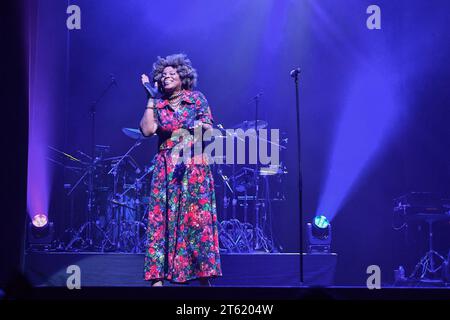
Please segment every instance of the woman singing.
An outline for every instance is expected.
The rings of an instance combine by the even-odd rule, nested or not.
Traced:
[[[219,252],[217,218],[213,177],[205,157],[195,161],[174,162],[170,150],[183,139],[173,134],[178,129],[191,130],[199,125],[205,130],[211,129],[213,121],[210,108],[204,95],[197,91],[192,91],[196,83],[197,74],[186,54],[174,54],[163,58],[159,57],[153,66],[153,84],[163,96],[159,99],[150,96],[140,124],[141,131],[146,136],[157,134],[159,139],[157,153],[154,159],[155,166],[152,177],[147,233],[148,247],[146,251],[144,269],[145,280],[151,280],[153,286],[162,286],[164,279],[182,283],[190,280],[199,279],[201,285],[209,285],[208,278],[221,276],[221,266]],[[142,78],[143,85],[149,88],[149,78],[143,73]]]

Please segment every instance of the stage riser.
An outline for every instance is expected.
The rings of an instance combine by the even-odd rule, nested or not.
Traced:
[[[25,272],[31,283],[35,286],[66,286],[66,282],[69,275],[66,271],[68,266],[73,265],[79,266],[81,270],[81,285],[86,287],[119,286],[124,287],[133,286],[137,287],[150,285],[143,278],[143,254],[124,254],[110,253],[106,254],[88,253],[27,253],[25,259]],[[211,282],[215,286],[300,286],[299,260],[299,254],[222,254],[222,261],[223,277],[217,278]],[[337,256],[333,254],[325,254],[309,255],[305,254],[304,259],[304,285],[313,286],[329,286],[333,284]]]

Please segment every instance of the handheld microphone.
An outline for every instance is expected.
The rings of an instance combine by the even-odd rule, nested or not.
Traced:
[[[150,82],[146,82],[143,84],[144,86],[151,98],[156,98],[158,94],[158,89],[154,87],[151,86]]]

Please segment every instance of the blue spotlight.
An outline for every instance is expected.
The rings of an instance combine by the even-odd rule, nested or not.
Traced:
[[[325,169],[328,174],[325,180],[316,212],[328,212],[328,220],[332,221],[335,215],[339,212],[346,201],[356,188],[355,187],[374,161],[398,126],[398,118],[403,102],[401,98],[401,82],[397,75],[401,73],[390,67],[389,60],[383,59],[381,63],[368,65],[364,63],[356,64],[349,79],[348,85],[343,92],[342,107],[342,112],[336,127],[336,131],[333,135],[335,140],[330,153],[329,166]]]
[[[321,215],[320,216],[316,216],[314,219],[314,225],[321,229],[325,229],[326,228],[329,226],[329,222],[327,218],[325,216]]]
[[[323,215],[318,215],[313,219],[313,223],[307,223],[308,243],[308,253],[329,253],[331,250],[331,226],[329,220]]]

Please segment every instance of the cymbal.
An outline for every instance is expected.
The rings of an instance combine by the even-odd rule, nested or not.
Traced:
[[[249,129],[255,129],[255,121],[253,120],[247,120],[234,126],[233,129],[239,129],[239,128],[245,131]],[[266,128],[268,124],[266,121],[262,120],[257,120],[257,124],[256,129],[261,129]]]
[[[122,128],[122,132],[127,136],[133,139],[138,140],[143,139],[147,139],[151,137],[145,137],[141,132],[139,129],[131,128]]]

